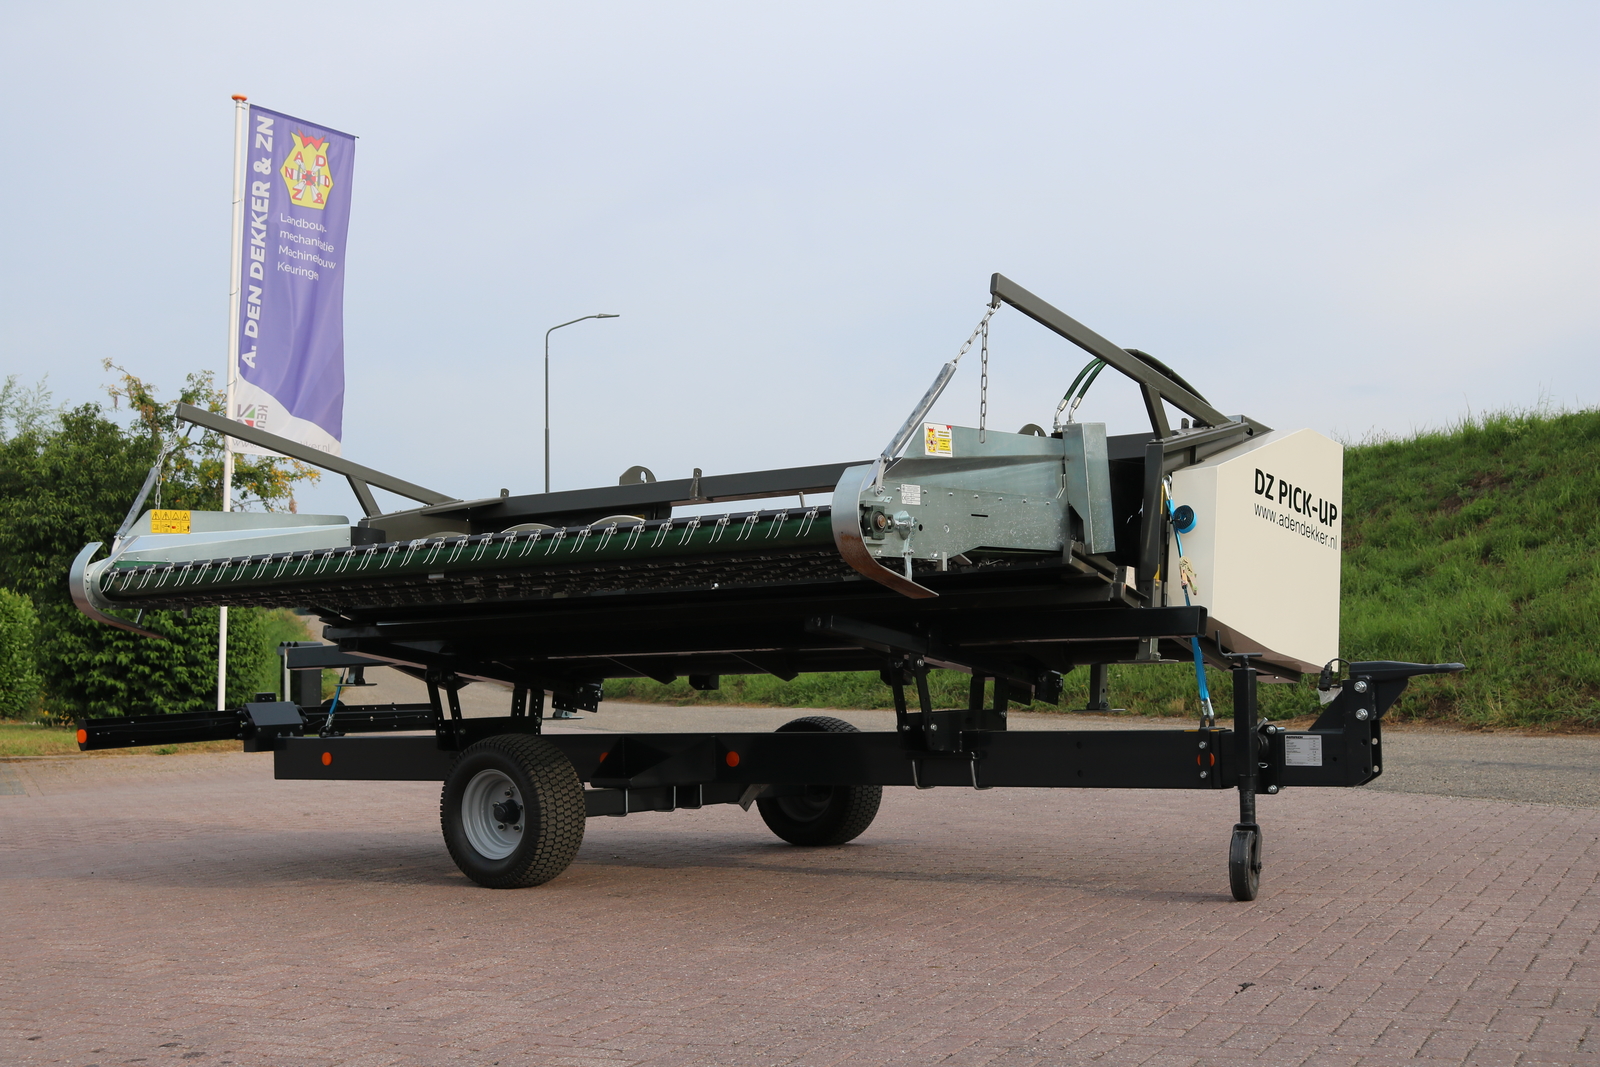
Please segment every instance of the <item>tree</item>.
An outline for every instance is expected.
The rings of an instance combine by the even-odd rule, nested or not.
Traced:
[[[153,640],[95,623],[81,614],[71,602],[66,580],[72,558],[90,541],[110,542],[157,457],[164,457],[158,487],[147,505],[215,511],[220,505],[223,447],[218,435],[185,431],[148,383],[108,363],[120,376],[110,391],[116,407],[126,399],[135,418],[126,430],[92,402],[65,412],[39,414],[41,388],[27,394],[10,381],[0,395],[0,585],[30,597],[38,615],[38,669],[50,709],[58,717],[199,710],[212,706],[216,681],[217,610],[150,612],[143,622],[172,640]],[[294,505],[292,487],[318,473],[290,460],[241,456],[232,485],[242,505],[271,509]],[[231,703],[248,697],[256,684],[262,660],[271,654],[261,611],[230,611],[228,694]],[[220,412],[223,398],[208,374],[193,374],[180,395],[184,401]]]

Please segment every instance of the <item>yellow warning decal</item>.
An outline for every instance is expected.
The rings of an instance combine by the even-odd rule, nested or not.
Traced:
[[[951,425],[929,424],[924,424],[925,446],[925,455],[931,457],[936,456],[953,457],[952,436],[952,429]]]
[[[170,533],[187,534],[191,532],[191,512],[187,510],[153,509],[150,513],[151,533],[156,534]]]

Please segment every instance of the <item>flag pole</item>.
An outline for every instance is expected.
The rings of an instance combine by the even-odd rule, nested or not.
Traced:
[[[246,95],[235,94],[235,127],[233,163],[233,192],[230,273],[228,352],[224,417],[231,419],[235,416],[235,394],[239,353],[238,323],[241,293],[241,266],[245,176],[244,163],[248,105]],[[222,606],[219,611],[218,663],[216,705],[218,710],[225,710],[227,703],[226,685],[227,671],[228,607]],[[223,439],[224,450],[221,511],[231,512],[231,487],[234,471],[234,455],[229,437]]]

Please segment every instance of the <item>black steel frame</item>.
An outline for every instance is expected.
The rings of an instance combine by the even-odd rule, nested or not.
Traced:
[[[897,731],[872,733],[593,733],[544,735],[570,757],[582,780],[599,790],[819,785],[952,786],[984,789],[999,786],[1241,790],[1241,823],[1254,824],[1254,795],[1293,786],[1356,786],[1381,775],[1381,718],[1413,676],[1460,669],[1460,664],[1355,663],[1344,686],[1307,733],[1320,737],[1325,760],[1320,768],[1288,765],[1288,731],[1256,721],[1256,671],[1245,662],[1234,668],[1235,717],[1232,729],[1005,731],[1006,704],[1015,693],[1003,677],[989,687],[976,675],[967,709],[933,709],[927,697],[927,659],[903,653],[886,659],[882,672],[896,694]],[[289,702],[249,703],[236,711],[83,720],[83,749],[237,738],[250,750],[275,752],[277,777],[285,779],[443,780],[460,750],[488,737],[509,733],[542,733],[542,712],[518,689],[509,716],[464,718],[453,693],[438,677],[429,677],[429,704],[344,707],[328,718],[327,707],[303,708]],[[910,710],[906,690],[916,691],[918,710]],[[350,736],[425,730],[405,736]]]
[[[590,817],[685,809],[802,794],[819,787],[884,786],[996,788],[1009,787],[1238,790],[1239,811],[1228,865],[1235,898],[1254,899],[1259,881],[1261,832],[1257,819],[1257,797],[1294,786],[1358,786],[1382,774],[1381,719],[1414,675],[1461,670],[1461,664],[1358,663],[1310,730],[1294,734],[1257,720],[1257,673],[1248,654],[1234,656],[1234,727],[1203,726],[1192,730],[1072,730],[1007,732],[1008,704],[1029,686],[1002,672],[987,677],[975,667],[966,709],[935,709],[930,699],[926,673],[940,647],[883,628],[835,618],[817,618],[810,629],[848,637],[875,651],[894,696],[896,728],[893,732],[585,733],[543,735],[569,759],[583,784],[585,812]],[[447,671],[427,670],[428,704],[303,708],[289,701],[249,703],[238,711],[88,720],[80,724],[80,746],[87,749],[238,737],[247,751],[273,752],[278,780],[446,780],[460,752],[493,736],[543,733],[543,692],[516,686],[508,716],[465,718],[457,697],[461,679]],[[318,674],[330,661],[369,662],[326,649],[293,648],[300,671]],[[1290,743],[1314,739],[1321,756],[1313,767],[1288,759]],[[596,707],[598,688],[585,701],[554,699],[555,707]],[[1050,682],[1035,677],[1033,691]]]

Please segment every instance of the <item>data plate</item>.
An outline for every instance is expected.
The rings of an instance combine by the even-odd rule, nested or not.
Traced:
[[[1314,767],[1318,768],[1323,767],[1322,736],[1317,734],[1286,734],[1285,739],[1285,765],[1289,767]]]

